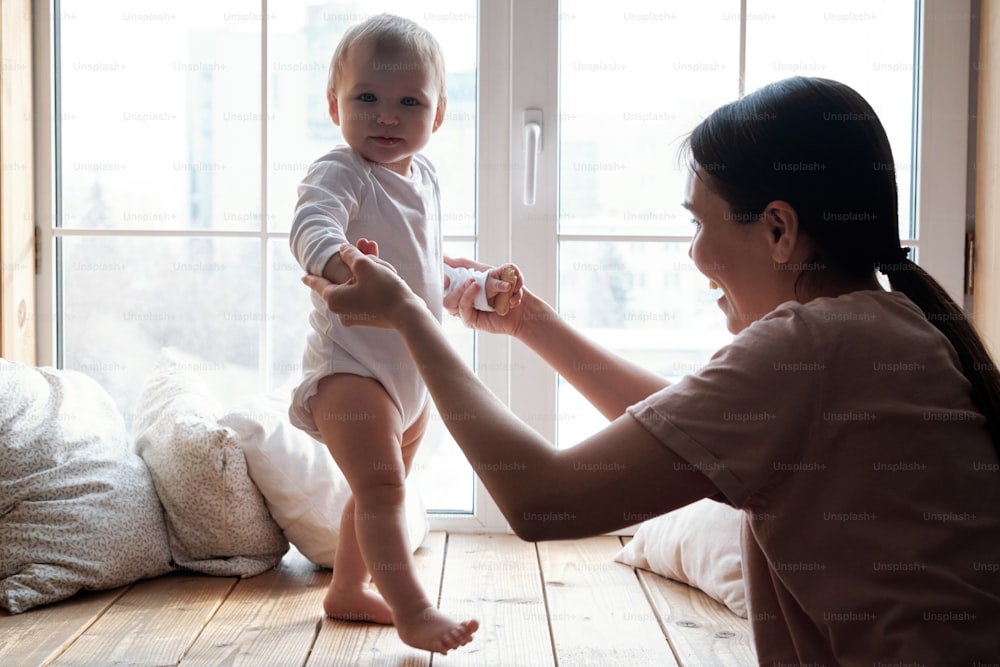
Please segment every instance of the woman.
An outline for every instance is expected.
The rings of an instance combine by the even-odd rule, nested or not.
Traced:
[[[751,625],[760,663],[872,664],[875,660],[924,664],[971,664],[1000,656],[1000,550],[995,546],[1000,532],[1000,380],[995,366],[961,311],[900,246],[894,164],[884,129],[866,100],[844,84],[819,79],[793,78],[773,84],[717,110],[694,130],[688,141],[691,169],[685,203],[698,227],[689,252],[695,264],[722,293],[718,303],[735,338],[701,369],[673,385],[587,340],[527,289],[521,289],[507,318],[472,310],[477,287],[470,285],[450,304],[471,327],[513,335],[545,359],[612,421],[578,446],[560,452],[506,410],[454,353],[424,304],[387,268],[350,247],[341,251],[355,278],[346,286],[332,286],[313,276],[306,279],[333,310],[361,324],[394,328],[403,336],[442,414],[476,415],[447,425],[519,537],[533,541],[594,535],[630,524],[629,517],[663,513],[707,496],[745,510],[741,539]],[[894,291],[882,290],[874,271],[885,273]]]

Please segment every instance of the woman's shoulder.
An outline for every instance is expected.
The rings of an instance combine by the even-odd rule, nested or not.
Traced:
[[[898,331],[906,327],[930,333],[936,330],[926,319],[922,311],[904,293],[881,290],[861,290],[834,297],[820,297],[807,302],[789,301],[782,304],[758,322],[775,324],[799,319],[804,325],[823,330],[841,330],[849,326],[852,330],[876,332],[883,329]]]
[[[756,353],[769,357],[776,354],[821,358],[830,363],[844,356],[849,357],[926,355],[929,349],[950,348],[940,331],[928,321],[921,310],[903,293],[878,290],[852,292],[836,297],[822,297],[805,302],[791,301],[782,304],[737,335],[731,345],[743,354]]]

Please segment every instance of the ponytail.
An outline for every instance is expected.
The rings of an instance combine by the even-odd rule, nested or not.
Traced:
[[[939,283],[918,265],[908,260],[879,267],[886,274],[893,289],[904,294],[923,311],[927,320],[945,335],[957,352],[964,374],[972,386],[972,399],[976,407],[986,418],[986,426],[1000,459],[1000,373],[988,350],[964,312],[949,296]]]

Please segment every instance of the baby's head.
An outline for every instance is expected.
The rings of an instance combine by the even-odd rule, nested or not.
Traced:
[[[443,52],[438,42],[432,34],[412,20],[389,14],[380,14],[353,26],[347,30],[335,50],[330,64],[327,88],[327,99],[332,99],[338,90],[338,82],[353,51],[363,45],[370,46],[376,57],[384,62],[385,68],[397,68],[401,71],[429,70],[436,83],[438,109],[443,110],[446,104],[446,80]]]

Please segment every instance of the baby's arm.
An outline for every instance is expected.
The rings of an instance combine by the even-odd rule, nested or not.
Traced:
[[[343,283],[350,279],[351,274],[339,256],[339,247],[347,241],[347,229],[349,222],[359,211],[361,194],[364,187],[355,157],[351,153],[334,150],[311,164],[307,173],[298,187],[298,197],[289,238],[292,253],[307,273],[319,275],[335,283]]]
[[[469,278],[473,279],[480,287],[475,297],[474,306],[477,310],[489,312],[495,311],[502,316],[508,312],[508,302],[516,286],[518,273],[514,265],[509,264],[486,271],[482,271],[465,267],[454,267],[444,263],[444,292],[445,296],[460,288]]]

